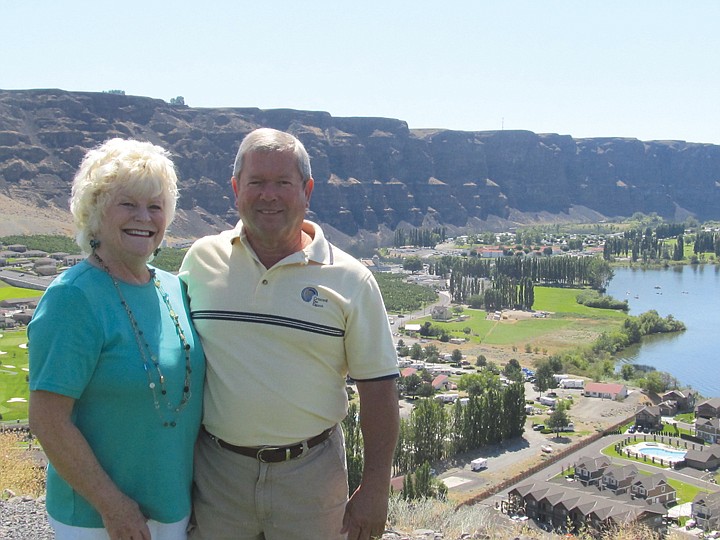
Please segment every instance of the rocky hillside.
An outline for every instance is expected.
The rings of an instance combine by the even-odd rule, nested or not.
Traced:
[[[594,219],[654,212],[673,220],[693,215],[702,219],[720,219],[720,146],[672,141],[644,141],[617,138],[577,139],[568,136],[517,131],[462,132],[445,130],[410,130],[402,120],[382,118],[336,118],[325,112],[244,108],[194,108],[169,104],[162,100],[123,95],[50,90],[0,91],[0,233],[47,232],[68,226],[67,203],[72,176],[86,149],[114,136],[144,138],[171,149],[180,173],[182,193],[179,216],[171,231],[175,237],[193,238],[236,222],[229,179],[237,144],[247,132],[262,125],[292,132],[304,142],[311,156],[316,184],[309,216],[327,226],[334,241],[346,245],[351,237],[370,244],[389,238],[397,227],[446,225],[451,232],[467,229],[496,229],[511,224]]]

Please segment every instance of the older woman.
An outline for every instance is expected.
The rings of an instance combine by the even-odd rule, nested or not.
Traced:
[[[87,153],[73,182],[71,208],[78,231],[78,243],[89,255],[85,261],[64,272],[46,291],[29,326],[30,374],[30,424],[50,461],[47,484],[47,508],[57,539],[97,539],[172,540],[185,539],[190,509],[193,446],[199,429],[204,378],[204,358],[201,345],[187,315],[186,301],[177,277],[146,264],[156,252],[173,217],[177,198],[177,176],[166,151],[147,142],[113,139]]]

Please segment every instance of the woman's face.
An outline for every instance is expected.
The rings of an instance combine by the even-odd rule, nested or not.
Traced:
[[[136,196],[120,190],[110,201],[104,212],[97,238],[100,242],[100,248],[106,257],[117,259],[142,261],[144,265],[148,258],[160,244],[163,238],[167,224],[165,201],[162,196],[149,198]]]

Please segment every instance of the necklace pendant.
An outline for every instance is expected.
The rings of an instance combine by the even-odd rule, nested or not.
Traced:
[[[149,388],[154,390],[156,386],[154,382],[150,382],[148,386],[149,386]]]

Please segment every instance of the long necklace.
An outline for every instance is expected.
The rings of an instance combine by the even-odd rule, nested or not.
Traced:
[[[192,374],[190,347],[180,323],[179,318],[172,306],[168,295],[164,290],[160,281],[154,269],[148,268],[154,285],[163,300],[175,327],[185,358],[185,374],[182,397],[177,405],[172,405],[168,399],[165,377],[161,369],[157,356],[152,351],[144,336],[130,307],[121,291],[119,284],[104,261],[94,250],[93,255],[97,261],[110,278],[128,317],[143,362],[143,366],[148,382],[148,386],[152,393],[154,406],[159,415],[164,427],[176,427],[176,417],[184,409],[191,397],[191,372]],[[160,387],[160,393],[163,397],[165,402],[165,408],[172,413],[172,418],[168,420],[162,410],[156,383],[153,379],[153,370],[156,374]]]

